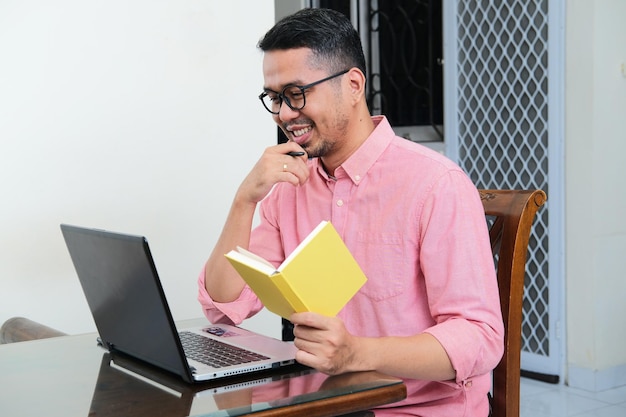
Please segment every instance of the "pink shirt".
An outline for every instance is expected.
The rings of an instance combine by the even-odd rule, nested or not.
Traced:
[[[436,338],[446,350],[456,372],[456,380],[447,382],[407,380],[408,396],[406,400],[389,406],[390,415],[408,414],[435,416],[486,416],[488,412],[487,396],[491,383],[490,371],[496,366],[503,352],[503,329],[497,285],[483,207],[475,186],[459,167],[439,153],[395,135],[385,117],[373,117],[377,126],[366,142],[335,171],[336,178],[329,178],[318,159],[309,160],[311,174],[307,183],[299,187],[284,183],[277,184],[260,206],[261,222],[252,233],[250,250],[278,265],[321,220],[331,220],[369,280],[339,314],[350,333],[363,336],[405,336],[428,332]],[[203,271],[199,279],[199,300],[208,319],[213,322],[239,323],[259,311],[263,307],[255,295],[247,286],[236,301],[229,303],[213,302],[204,288]],[[386,415],[385,409],[377,409],[375,415]]]

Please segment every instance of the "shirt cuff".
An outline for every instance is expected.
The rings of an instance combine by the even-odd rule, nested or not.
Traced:
[[[439,341],[445,350],[456,372],[456,383],[461,384],[469,378],[489,373],[498,363],[503,353],[502,343],[495,330],[485,324],[473,323],[464,319],[451,319],[425,330]]]
[[[214,301],[207,292],[204,281],[205,273],[205,268],[203,268],[198,279],[198,300],[202,306],[203,312],[207,319],[212,323],[224,323],[234,325],[238,325],[242,323],[244,319],[248,318],[259,312],[263,307],[262,303],[250,288],[246,285],[237,299],[231,302],[223,303]]]

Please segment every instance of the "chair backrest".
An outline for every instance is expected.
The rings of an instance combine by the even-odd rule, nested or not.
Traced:
[[[505,348],[503,357],[493,372],[492,417],[519,417],[520,395],[520,368],[522,309],[527,252],[533,220],[538,209],[545,203],[547,196],[542,190],[479,190],[487,218],[492,222],[489,233],[494,258],[497,262],[497,276],[505,334]]]

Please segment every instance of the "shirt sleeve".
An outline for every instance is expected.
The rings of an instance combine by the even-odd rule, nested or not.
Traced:
[[[488,373],[498,364],[503,352],[503,324],[499,304],[499,296],[492,252],[489,243],[488,231],[483,207],[476,189],[468,178],[450,172],[439,183],[426,202],[420,222],[422,230],[422,244],[420,252],[420,259],[427,287],[429,308],[436,324],[426,330],[440,342],[446,351],[456,372],[456,382],[461,383],[471,377]]]
[[[225,303],[215,302],[210,296],[206,290],[204,282],[205,272],[205,268],[203,268],[198,279],[198,300],[200,303],[204,314],[211,323],[225,323],[233,325],[239,325],[243,320],[252,316],[260,311],[263,307],[262,303],[250,288],[246,285],[237,299],[231,302]]]
[[[224,323],[238,325],[244,320],[258,313],[264,306],[253,291],[246,285],[237,299],[231,302],[223,303],[217,302],[212,299],[206,290],[204,281],[205,273],[205,268],[203,268],[198,279],[198,300],[202,306],[203,312],[207,318],[212,323]],[[282,241],[277,228],[268,222],[266,217],[262,216],[261,224],[252,231],[249,250],[256,254],[277,265],[284,259],[281,243]]]

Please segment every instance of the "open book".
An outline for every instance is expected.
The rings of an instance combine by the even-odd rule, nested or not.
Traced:
[[[331,223],[324,220],[306,237],[277,269],[262,258],[242,248],[238,247],[225,255],[237,271],[259,298],[267,309],[287,319],[292,313],[310,311],[334,317],[362,286],[368,280]]]

